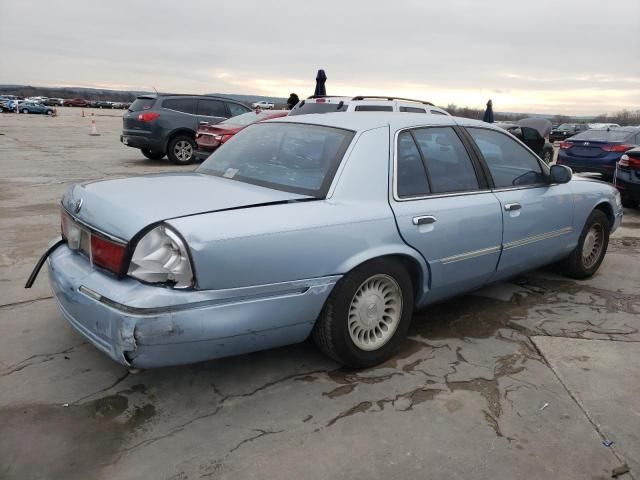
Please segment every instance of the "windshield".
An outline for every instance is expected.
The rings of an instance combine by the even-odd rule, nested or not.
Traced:
[[[196,171],[284,191],[314,196],[320,198],[325,196],[340,162],[354,134],[350,131],[329,127],[312,125],[285,123],[257,123],[244,129],[211,155]]]
[[[221,124],[230,125],[245,126],[251,124],[269,117],[274,114],[271,112],[262,112],[258,114],[252,111],[233,117],[219,123]]]
[[[572,130],[576,127],[575,126],[574,124],[561,124],[558,128],[558,130],[563,130],[565,131]]]
[[[621,142],[626,140],[628,136],[629,136],[633,133],[625,130],[618,130],[614,129],[610,130],[602,129],[591,129],[593,130],[588,130],[571,137],[571,140],[581,141],[579,140],[610,142]]]
[[[289,113],[289,117],[290,116],[305,114],[322,113],[337,112],[343,112],[347,110],[348,105],[342,102],[338,103],[319,103],[313,102],[309,103],[305,102],[302,106],[297,106]]]

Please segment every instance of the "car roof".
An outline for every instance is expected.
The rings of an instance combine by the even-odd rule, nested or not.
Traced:
[[[329,126],[356,131],[363,131],[381,127],[388,126],[394,131],[409,127],[426,126],[453,126],[457,125],[468,126],[480,126],[500,130],[497,126],[477,120],[445,115],[426,115],[422,113],[388,112],[331,112],[333,113],[310,114],[282,117],[270,120],[269,122],[299,123],[316,125]]]

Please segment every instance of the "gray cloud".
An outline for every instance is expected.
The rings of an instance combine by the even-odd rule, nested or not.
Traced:
[[[393,2],[337,1],[311,2],[241,0],[234,2],[190,1],[132,1],[66,0],[61,3],[41,0],[2,0],[0,7],[1,29],[0,83],[96,85],[193,92],[265,93],[286,96],[293,88],[303,95],[311,92],[317,67],[327,69],[329,93],[358,93],[413,94],[445,104],[480,106],[492,95],[497,109],[535,109],[553,112],[590,113],[640,107],[640,35],[635,24],[640,16],[639,0],[579,0],[524,2],[501,0],[455,0],[444,2],[397,0]]]

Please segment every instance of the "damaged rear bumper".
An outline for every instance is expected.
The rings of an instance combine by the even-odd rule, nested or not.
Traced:
[[[341,276],[335,276],[232,289],[188,291],[145,285],[131,278],[119,280],[91,267],[87,259],[63,245],[49,255],[48,266],[50,282],[59,308],[66,320],[97,347],[118,362],[131,367],[149,368],[191,363],[301,342],[308,336],[330,292]]]

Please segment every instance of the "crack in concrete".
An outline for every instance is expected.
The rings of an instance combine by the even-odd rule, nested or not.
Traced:
[[[52,299],[53,297],[52,295],[44,297],[41,297],[34,299],[2,304],[0,304],[0,310],[9,310],[15,308],[32,304],[40,301]]]
[[[89,343],[85,341],[58,352],[33,355],[15,364],[8,366],[0,375],[0,377],[5,377],[29,367],[47,362],[53,360],[58,356],[72,352],[74,349]],[[29,362],[36,359],[40,359],[38,361]]]

